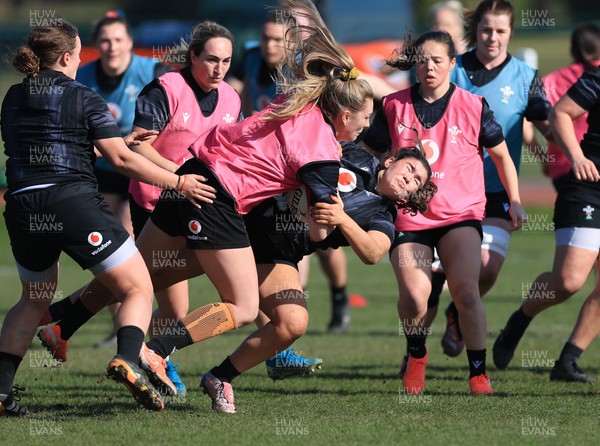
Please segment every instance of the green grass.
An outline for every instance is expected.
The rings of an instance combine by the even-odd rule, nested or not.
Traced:
[[[141,444],[148,445],[175,442],[179,444],[275,445],[288,444],[484,444],[590,444],[598,427],[598,396],[595,386],[550,383],[547,370],[533,370],[522,367],[522,353],[532,351],[556,359],[577,317],[580,305],[590,289],[590,283],[569,302],[549,310],[533,321],[508,371],[497,371],[490,362],[489,370],[496,394],[490,398],[469,397],[467,382],[468,369],[465,355],[452,359],[441,354],[440,338],[444,328],[444,317],[437,317],[429,342],[430,362],[427,372],[427,387],[424,396],[410,397],[401,394],[401,382],[396,376],[406,342],[399,335],[396,307],[397,292],[393,273],[387,259],[372,267],[365,267],[349,252],[349,291],[367,296],[369,307],[352,310],[351,333],[335,336],[325,333],[330,310],[328,292],[323,275],[314,261],[308,292],[311,319],[308,333],[294,345],[308,355],[324,357],[324,368],[311,377],[271,382],[262,364],[234,381],[238,413],[232,416],[210,412],[210,400],[197,389],[201,375],[231,352],[252,329],[244,328],[177,352],[173,359],[181,364],[182,377],[188,388],[188,397],[172,403],[162,414],[138,409],[127,391],[111,381],[98,382],[114,351],[92,349],[93,343],[106,335],[111,327],[106,311],[94,318],[73,337],[68,360],[60,370],[35,366],[45,354],[35,339],[19,370],[16,382],[28,388],[22,401],[34,413],[29,419],[0,419],[0,444]],[[488,349],[511,312],[518,307],[523,287],[551,265],[553,253],[553,234],[544,229],[515,234],[500,280],[485,301],[488,314]],[[4,226],[0,230],[1,318],[17,299],[20,289]],[[61,259],[59,294],[64,296],[88,280],[90,275],[80,270],[69,258]],[[214,300],[216,293],[206,278],[197,278],[191,284],[192,308]],[[589,372],[599,375],[600,348],[594,342],[581,358],[580,365]],[[540,222],[548,212],[541,209],[528,209]],[[445,305],[450,297],[444,291],[441,304]]]

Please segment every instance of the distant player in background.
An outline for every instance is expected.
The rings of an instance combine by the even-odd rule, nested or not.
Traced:
[[[464,8],[461,2],[457,0],[450,0],[433,4],[430,10],[430,14],[431,30],[436,31],[445,31],[449,33],[453,41],[457,55],[461,55],[467,51],[467,47],[464,35]]]
[[[236,64],[230,71],[226,79],[228,83],[242,95],[242,110],[245,116],[249,116],[267,107],[278,93],[275,79],[277,75],[277,69],[283,61],[285,53],[284,43],[285,33],[287,29],[287,23],[281,20],[273,11],[263,23],[259,45],[246,50],[241,61]]]

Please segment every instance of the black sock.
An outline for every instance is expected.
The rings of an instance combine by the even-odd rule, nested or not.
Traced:
[[[52,322],[56,322],[62,320],[69,311],[73,304],[70,299],[70,295],[65,298],[59,301],[53,303],[47,308],[52,318]]]
[[[121,327],[117,332],[117,355],[118,355],[128,361],[138,364],[140,351],[145,335],[143,331],[138,327],[132,325]]]
[[[514,343],[519,341],[522,336],[533,318],[528,316],[524,314],[521,307],[512,314],[507,323],[504,332],[506,338]]]
[[[61,327],[61,339],[67,340],[82,326],[92,317],[96,314],[91,312],[84,306],[84,305],[80,299],[77,299],[72,305],[69,312],[63,316],[65,317],[57,324]]]
[[[480,350],[467,350],[467,355],[469,363],[470,374],[470,378],[486,373],[486,349]]]
[[[184,324],[179,320],[170,332],[174,334],[158,336],[146,343],[147,347],[151,349],[161,357],[165,358],[176,350],[180,350],[194,343]]]
[[[346,287],[334,287],[330,287],[332,304],[334,313],[340,313],[347,310],[348,303],[348,297],[346,293]]]
[[[564,346],[559,358],[558,362],[565,366],[567,366],[574,362],[576,362],[579,358],[583,351],[583,350],[568,341]]]
[[[211,375],[212,374],[221,381],[231,383],[233,379],[241,374],[233,365],[230,360],[229,355],[220,365],[215,367],[210,370]]]
[[[407,344],[407,351],[413,358],[419,359],[425,357],[427,353],[426,345],[426,336],[420,335],[410,335],[406,334]]]
[[[446,278],[445,274],[441,272],[432,272],[432,287],[430,295],[428,299],[427,307],[432,308],[438,306],[439,302],[440,295],[441,295]]]
[[[17,370],[23,358],[4,352],[0,352],[0,401],[6,401],[8,405],[11,401],[6,399],[12,390],[14,378]]]

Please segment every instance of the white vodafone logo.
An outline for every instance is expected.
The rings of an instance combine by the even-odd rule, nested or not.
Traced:
[[[434,164],[438,160],[440,153],[439,147],[435,141],[428,139],[423,139],[422,144],[425,154],[427,160],[430,165]]]
[[[340,192],[344,192],[346,193],[351,191],[355,189],[357,185],[357,179],[355,173],[347,169],[341,167],[339,170],[338,184],[338,188]]]
[[[190,220],[188,224],[188,229],[195,235],[201,232],[202,227],[200,223],[196,220]]]
[[[89,244],[95,247],[100,245],[103,241],[103,237],[102,236],[99,232],[95,231],[93,232],[92,232],[88,235],[87,240]]]

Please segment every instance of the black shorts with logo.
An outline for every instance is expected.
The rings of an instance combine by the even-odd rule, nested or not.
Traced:
[[[556,229],[576,227],[600,229],[600,184],[593,182],[577,180],[572,171],[567,174],[567,177],[558,193],[555,205],[553,221]]]
[[[510,200],[505,190],[501,192],[486,192],[486,199],[485,218],[498,218],[506,220],[511,222],[510,212],[509,214],[510,204]]]
[[[194,158],[185,162],[176,173],[180,175],[189,174],[198,174],[208,179],[207,183],[216,189],[216,197],[211,204],[207,203],[200,203],[200,209],[193,206],[185,197],[173,190],[164,190],[161,195],[150,218],[157,227],[171,236],[184,236],[187,241],[186,246],[190,249],[198,250],[219,249],[232,249],[249,247],[250,245],[243,218],[237,211],[235,201],[208,167],[198,159]]]
[[[84,269],[90,268],[105,260],[127,241],[129,235],[104,201],[102,196],[91,183],[66,183],[42,189],[32,190],[14,194],[5,194],[6,206],[4,215],[14,257],[21,266],[31,271],[44,271],[52,266],[59,258],[61,251],[65,252]]]

